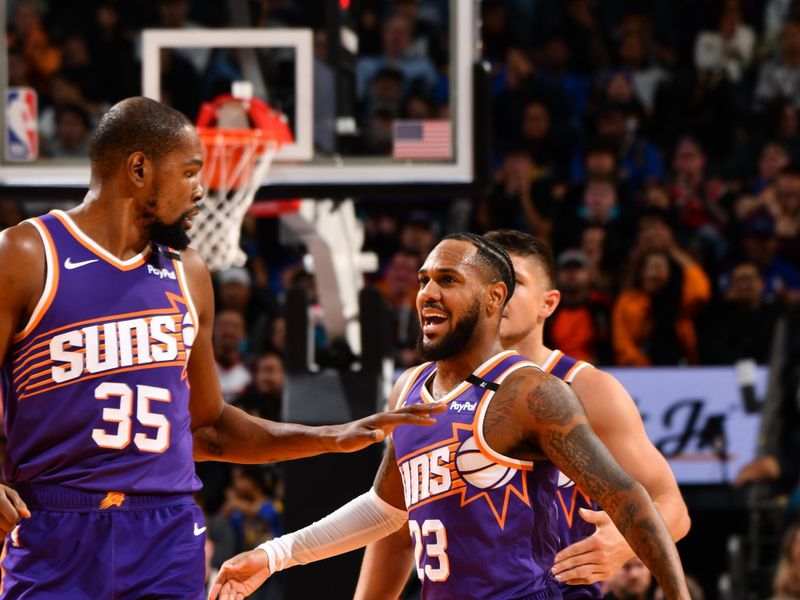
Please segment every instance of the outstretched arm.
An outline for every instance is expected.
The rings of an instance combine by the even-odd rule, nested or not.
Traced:
[[[579,399],[567,385],[555,377],[526,369],[517,373],[507,384],[506,390],[500,389],[495,400],[501,400],[501,405],[493,407],[495,412],[502,411],[503,404],[511,404],[513,415],[522,426],[529,439],[560,469],[606,510],[633,550],[654,574],[668,600],[689,599],[680,559],[669,531],[644,488],[624,471],[591,429]],[[492,422],[487,414],[485,433],[488,439]]]
[[[211,589],[209,599],[214,600],[218,595],[221,600],[238,599],[254,592],[272,573],[301,564],[306,564],[348,552],[365,546],[400,529],[408,521],[404,504],[401,478],[395,460],[394,450],[391,444],[386,453],[372,489],[326,517],[300,530],[269,541],[248,552],[237,555],[224,563]]]
[[[669,529],[674,542],[685,536],[691,526],[688,511],[667,461],[647,437],[638,411],[631,397],[615,377],[596,369],[585,369],[576,378],[571,387],[578,395],[586,411],[593,430],[626,472],[644,486]],[[635,554],[605,511],[586,511],[582,509],[581,516],[598,527],[594,534],[561,550],[556,556],[554,571],[564,581],[571,584],[593,583],[607,579]]]
[[[210,275],[201,258],[192,250],[182,252],[182,260],[199,322],[196,338],[192,347],[187,371],[191,387],[190,409],[194,446],[194,458],[199,461],[210,460],[257,464],[307,457],[327,452],[352,452],[381,441],[399,424],[429,425],[435,422],[426,416],[445,408],[423,405],[375,415],[347,424],[316,427],[287,423],[279,423],[254,417],[224,402],[214,362],[211,331],[213,326],[214,306]]]

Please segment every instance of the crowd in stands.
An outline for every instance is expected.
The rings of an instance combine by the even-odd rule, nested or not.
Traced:
[[[365,248],[378,254],[381,269],[369,278],[391,305],[396,367],[417,364],[414,301],[419,265],[441,236],[456,230],[521,229],[546,240],[555,255],[562,302],[546,327],[546,343],[596,364],[622,366],[728,364],[750,357],[763,365],[771,359],[773,325],[782,314],[796,319],[800,292],[800,3],[796,0],[484,0],[480,4],[482,55],[491,75],[493,172],[491,189],[477,198],[398,205],[371,200],[358,205],[366,230]],[[89,137],[100,114],[117,100],[140,93],[142,27],[221,27],[230,22],[226,4],[209,0],[79,1],[7,0],[8,86],[32,86],[39,94],[42,155],[56,159],[86,157]],[[265,418],[279,419],[285,343],[282,297],[291,286],[305,286],[318,315],[314,277],[302,268],[302,247],[278,243],[277,223],[247,218],[242,232],[249,265],[215,274],[218,312],[212,338],[225,399]],[[394,118],[447,118],[449,109],[449,2],[442,0],[364,0],[354,21],[360,47],[353,74],[364,151],[386,153]],[[214,562],[280,533],[281,483],[274,469],[255,467],[222,468],[214,465],[200,468],[211,494],[203,499],[210,514]],[[162,80],[165,99],[194,119],[202,99],[215,96],[231,73],[224,51],[193,50],[164,52]],[[312,26],[323,43],[325,30],[320,2],[264,0],[248,2],[255,27]],[[0,230],[25,218],[25,207],[5,200],[0,203]],[[800,590],[795,576],[779,570],[782,589]],[[797,541],[790,542],[783,561],[797,562]],[[324,348],[325,331],[319,326],[315,341]],[[324,44],[317,44],[316,58],[325,61]]]

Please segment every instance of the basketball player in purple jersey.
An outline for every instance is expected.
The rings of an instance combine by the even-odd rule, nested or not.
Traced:
[[[497,230],[483,236],[505,249],[513,262],[516,278],[515,290],[505,309],[500,327],[500,338],[504,348],[512,349],[529,358],[548,372],[570,384],[583,403],[590,425],[621,466],[648,491],[676,541],[687,534],[690,522],[686,507],[668,464],[646,435],[638,412],[630,396],[613,376],[543,345],[543,323],[557,308],[561,294],[554,288],[556,267],[549,249],[533,236],[513,230]],[[599,582],[607,579],[634,554],[611,520],[574,483],[562,474],[556,494],[558,515],[560,551],[557,555],[553,572],[559,577],[564,598],[571,600],[602,598]],[[413,562],[413,550],[407,531],[399,531],[369,546],[365,554],[355,600],[382,600],[399,597]]]
[[[187,248],[187,231],[203,193],[198,178],[203,153],[193,125],[177,111],[144,97],[115,104],[101,120],[90,144],[91,182],[83,204],[68,212],[54,211],[0,233],[0,355],[7,453],[3,476],[14,488],[0,487],[0,528],[7,534],[1,560],[0,598],[103,600],[118,598],[197,599],[203,597],[205,525],[191,495],[200,488],[192,458],[258,463],[309,456],[328,451],[353,451],[380,440],[399,423],[434,423],[423,410],[377,415],[345,425],[316,428],[258,420],[223,402],[210,347],[214,309],[210,276],[200,256]]]
[[[392,405],[447,403],[448,411],[436,415],[437,425],[421,430],[397,427],[372,490],[320,521],[300,531],[277,538],[226,562],[212,587],[210,598],[237,599],[253,592],[272,572],[352,550],[389,534],[408,523],[424,599],[532,599],[563,598],[551,570],[558,547],[555,495],[559,469],[601,503],[631,546],[658,578],[668,599],[689,599],[676,548],[664,523],[643,487],[619,467],[588,425],[581,403],[569,387],[515,352],[502,350],[498,335],[503,308],[515,285],[512,261],[501,248],[479,236],[463,234],[446,238],[431,252],[420,271],[417,308],[422,330],[419,351],[433,361],[407,371],[397,382],[390,401]]]

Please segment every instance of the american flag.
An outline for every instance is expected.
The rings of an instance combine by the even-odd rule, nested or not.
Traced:
[[[398,120],[394,122],[393,158],[452,159],[452,134],[450,120]]]

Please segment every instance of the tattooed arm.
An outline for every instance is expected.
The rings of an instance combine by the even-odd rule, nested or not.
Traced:
[[[560,379],[528,368],[513,374],[499,390],[495,399],[500,401],[494,412],[503,405],[511,409],[509,416],[518,424],[518,446],[533,445],[602,506],[639,557],[652,571],[669,600],[689,599],[680,559],[669,531],[644,488],[623,470],[593,432],[578,397]],[[489,437],[492,421],[487,416],[484,433]]]

